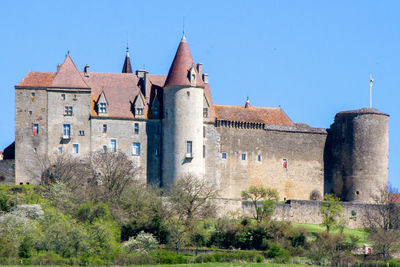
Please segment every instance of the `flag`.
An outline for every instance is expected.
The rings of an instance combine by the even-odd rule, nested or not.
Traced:
[[[371,75],[370,77],[370,88],[372,88],[374,80]]]

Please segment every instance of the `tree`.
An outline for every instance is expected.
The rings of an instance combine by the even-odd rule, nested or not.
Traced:
[[[343,211],[342,207],[340,203],[340,199],[333,194],[326,194],[324,198],[324,201],[321,203],[320,210],[322,217],[322,225],[326,227],[328,233],[332,228],[333,228],[337,226],[339,218]]]
[[[398,190],[389,184],[387,187],[380,188],[379,193],[373,196],[373,204],[365,207],[365,218],[364,223],[365,227],[369,233],[369,238],[373,244],[373,252],[385,259],[389,258],[391,254],[399,250],[400,232],[400,207],[398,203],[399,198]]]
[[[168,193],[169,195],[168,207],[171,215],[170,218],[170,223],[172,227],[173,240],[177,254],[179,254],[179,250],[182,244],[190,238],[185,235],[192,231],[194,220],[212,217],[215,213],[215,208],[211,200],[212,199],[217,197],[218,191],[216,186],[205,179],[201,179],[190,173],[188,173],[179,178],[176,185],[170,189]]]
[[[105,153],[100,151],[92,154],[90,159],[90,163],[92,174],[90,181],[92,185],[98,185],[95,192],[101,194],[97,196],[104,202],[108,201],[115,203],[119,202],[124,191],[130,183],[137,179],[138,171],[138,167],[134,165],[132,161],[128,159],[127,155],[122,152],[109,152]]]
[[[254,218],[260,223],[264,218],[269,218],[273,213],[275,208],[276,202],[279,198],[277,191],[275,189],[267,188],[260,186],[252,186],[246,191],[242,191],[241,195],[244,200],[250,200],[255,212]]]

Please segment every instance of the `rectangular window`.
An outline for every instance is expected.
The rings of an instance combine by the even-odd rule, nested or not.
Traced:
[[[204,118],[208,118],[208,108],[203,108],[203,116]]]
[[[84,136],[85,134],[84,130],[80,130],[79,133],[80,136]]]
[[[134,132],[135,134],[139,134],[139,123],[135,123],[134,126]]]
[[[33,135],[38,135],[39,133],[39,125],[37,124],[33,124]]]
[[[69,139],[71,134],[71,128],[70,124],[64,124],[63,127],[63,138],[65,139]]]
[[[241,159],[244,160],[246,160],[246,154],[244,153],[241,154]]]
[[[132,155],[140,155],[140,143],[133,143],[132,146]]]
[[[107,153],[107,149],[108,150],[106,145],[104,145],[102,149],[103,154],[104,153]]]
[[[192,141],[186,141],[186,158],[191,158],[193,157],[192,150]]]
[[[107,131],[107,124],[103,124],[103,133],[106,133]]]
[[[62,154],[63,150],[64,149],[60,146],[59,148],[58,146],[58,153],[61,154]]]
[[[258,154],[257,159],[258,162],[261,162],[261,156],[262,155]]]
[[[206,156],[206,147],[207,146],[203,145],[203,158],[207,157]]]
[[[107,113],[107,103],[103,102],[99,103],[99,113]]]
[[[61,99],[64,100],[66,99],[66,95],[65,94],[61,94]]]
[[[117,143],[115,139],[111,139],[110,144],[110,152],[116,152],[117,150]]]
[[[203,136],[205,139],[206,135],[206,128],[207,127],[203,126]]]
[[[136,115],[143,115],[144,113],[144,108],[136,108]]]
[[[78,154],[79,152],[79,145],[77,144],[73,144],[73,152],[74,154]]]
[[[67,116],[72,116],[73,114],[73,107],[71,106],[65,106],[65,111],[64,115]]]
[[[222,152],[221,154],[221,158],[224,159],[228,158],[227,157],[227,153],[226,152]]]
[[[287,159],[283,158],[285,159],[282,159],[282,167],[285,169],[289,168],[288,167],[288,163]]]

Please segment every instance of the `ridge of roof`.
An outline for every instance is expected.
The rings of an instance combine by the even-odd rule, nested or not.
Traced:
[[[189,47],[187,43],[186,38],[182,38],[177,49],[174,59],[169,70],[167,78],[164,86],[191,86],[188,73],[193,66],[195,66]],[[196,74],[196,87],[204,87],[204,83],[201,78],[196,68],[194,67]]]
[[[55,72],[38,72],[30,71],[22,80],[21,82],[14,86],[17,87],[47,87],[51,85],[56,74]]]
[[[82,78],[80,73],[76,67],[73,61],[69,55],[68,54],[63,63],[58,70],[54,78],[50,87],[63,88],[81,88],[88,89],[90,88]]]

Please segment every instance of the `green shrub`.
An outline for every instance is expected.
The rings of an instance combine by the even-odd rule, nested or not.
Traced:
[[[178,255],[174,252],[169,251],[165,250],[158,250],[151,253],[151,254],[155,259],[157,264],[181,264],[188,263],[182,255]]]
[[[269,258],[273,258],[276,262],[282,263],[287,262],[287,261],[289,258],[289,253],[286,249],[282,248],[279,244],[272,244],[268,250],[267,251],[267,255]]]
[[[195,262],[197,263],[210,262],[232,262],[236,261],[253,262],[262,262],[264,261],[264,257],[258,252],[252,251],[237,251],[235,252],[229,252],[221,253],[219,252],[211,254],[204,255],[200,255],[195,258]]]
[[[30,264],[37,265],[59,265],[66,264],[66,259],[65,259],[59,255],[52,251],[47,251],[49,252],[41,252],[37,255],[32,256],[30,259]]]

